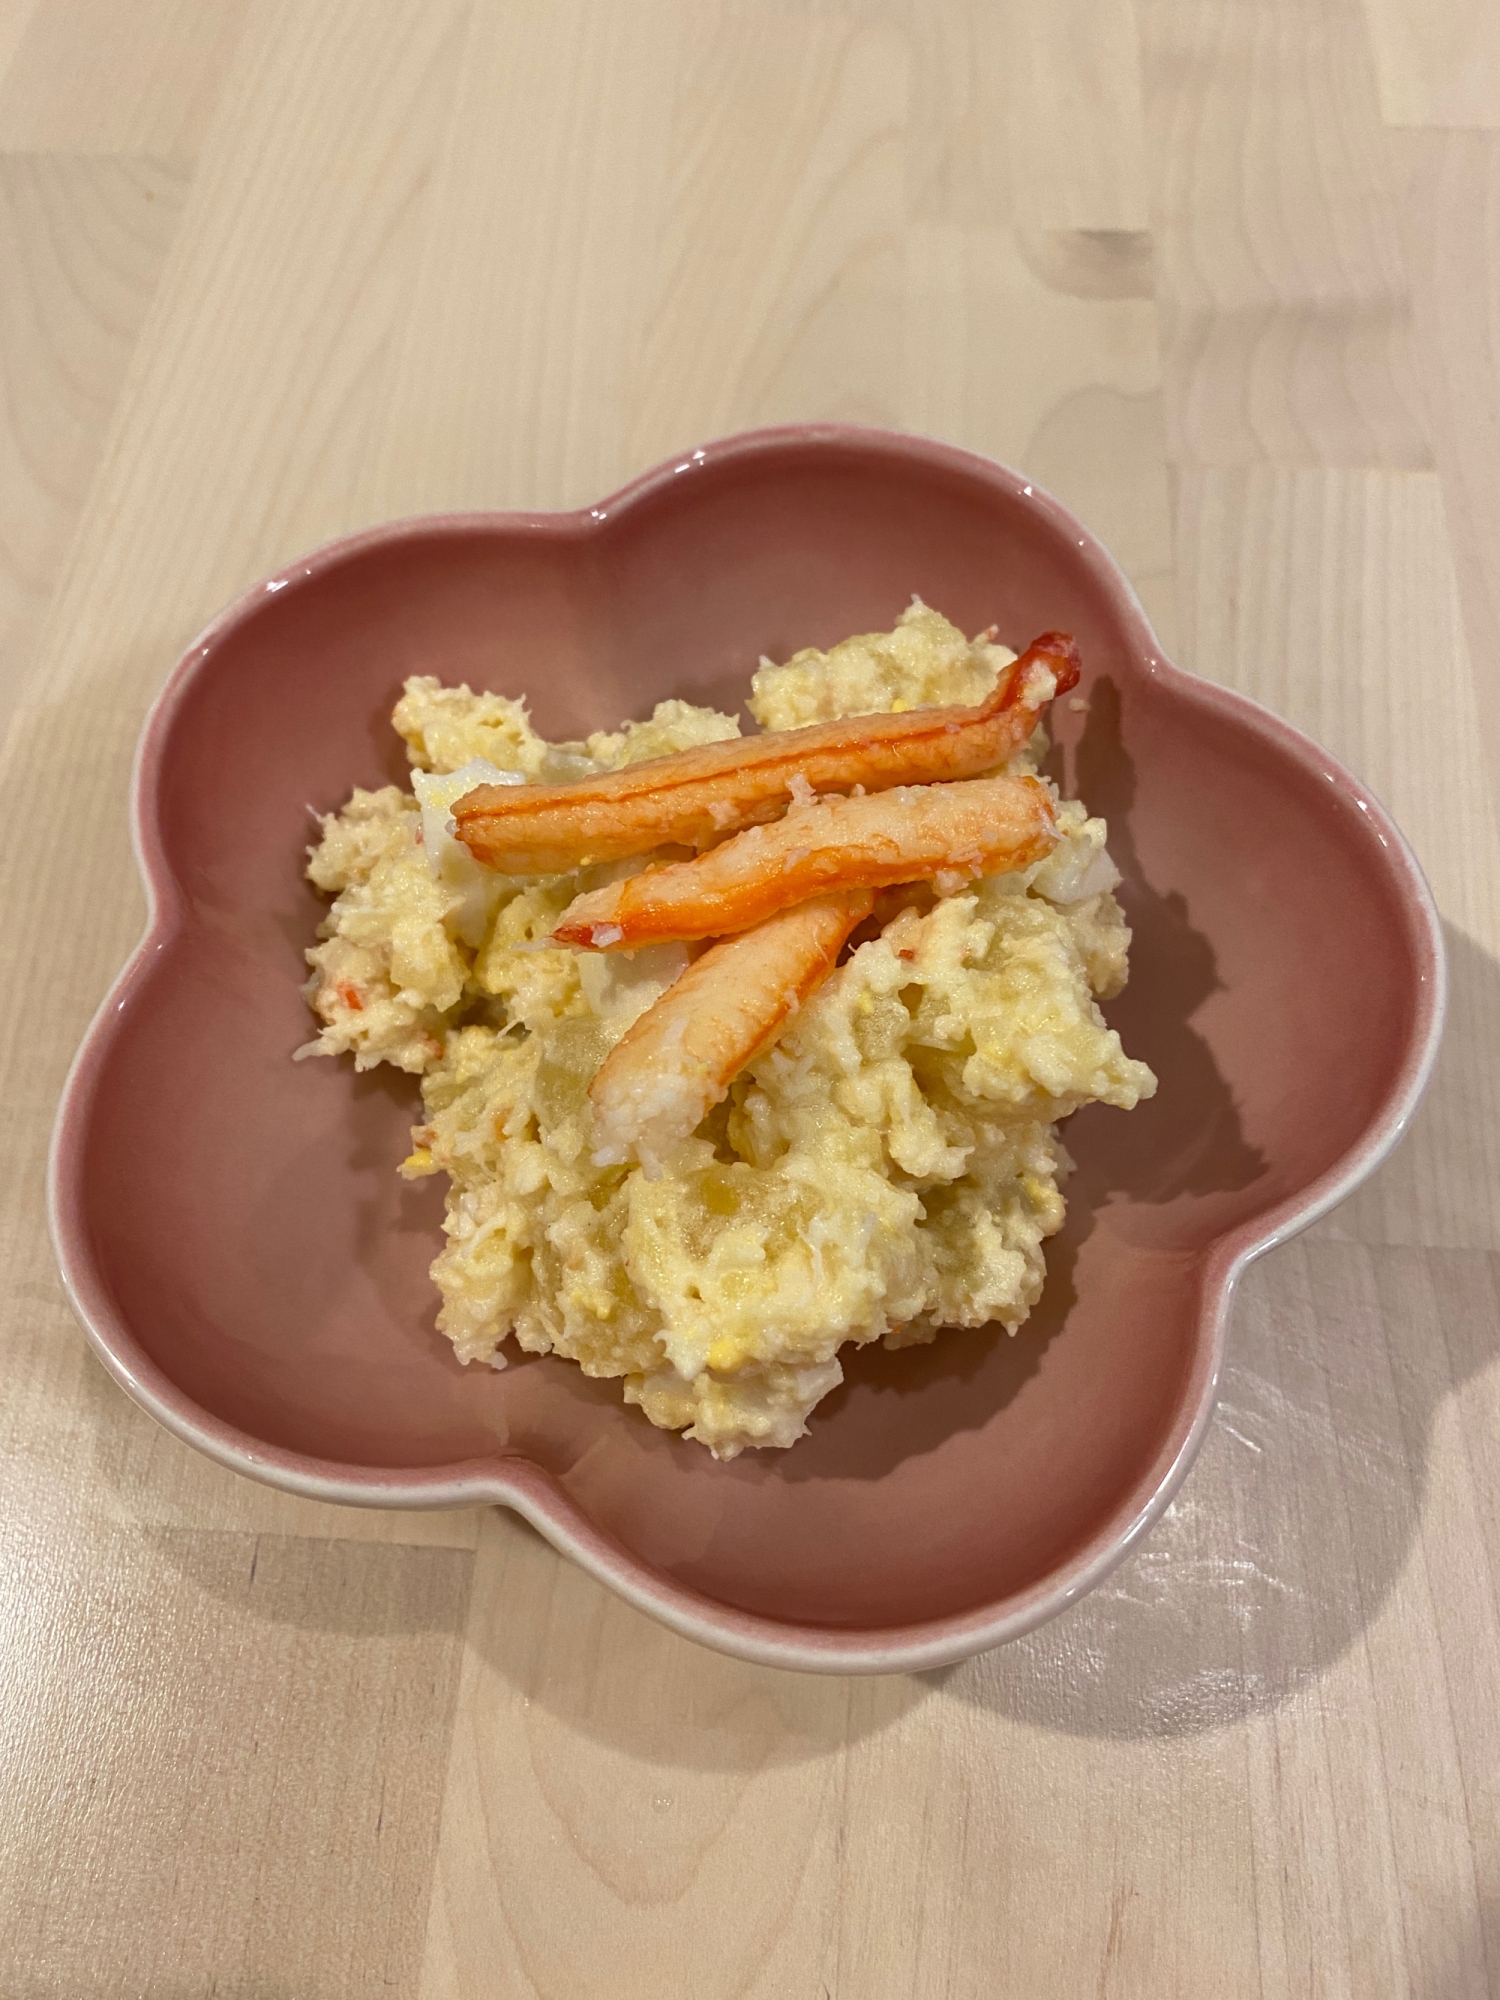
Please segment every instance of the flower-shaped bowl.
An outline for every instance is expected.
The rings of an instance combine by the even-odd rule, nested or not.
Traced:
[[[1018,1635],[1068,1604],[1121,1559],[1169,1503],[1209,1424],[1236,1280],[1247,1261],[1329,1209],[1393,1146],[1421,1094],[1441,1026],[1444,960],[1431,898],[1401,834],[1353,775],[1271,713],[1168,662],[1117,565],[1061,504],[999,465],[917,437],[801,426],[743,436],[682,455],[596,507],[566,515],[472,514],[401,522],[340,540],[247,592],[196,639],[165,686],[141,739],[133,812],[150,927],[81,1046],[58,1116],[50,1175],[54,1237],[76,1313],[115,1379],[165,1425],[229,1467],[308,1496],[395,1508],[506,1504],[621,1594],[693,1637],[752,1659],[812,1670],[879,1671],[936,1666]],[[1134,936],[1132,982],[1108,1015],[1161,1080],[1157,1098],[1129,1115],[1093,1106],[1064,1128],[1077,1168],[1043,1299],[1021,1332],[951,1331],[927,1348],[859,1353],[797,1447],[721,1464],[622,1406],[619,1389],[552,1357],[465,1371],[433,1328],[442,1192],[396,1177],[417,1103],[413,1080],[290,1057],[309,1034],[300,959],[324,907],[302,877],[310,814],[405,773],[389,710],[410,673],[527,695],[544,734],[576,737],[675,694],[734,707],[759,659],[891,624],[915,592],[971,632],[994,622],[1015,647],[1048,627],[1076,633],[1085,665],[1084,710],[1057,703],[1053,770],[1107,819]]]

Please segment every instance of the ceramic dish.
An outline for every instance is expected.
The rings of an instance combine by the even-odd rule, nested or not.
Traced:
[[[50,1176],[55,1241],[74,1307],[107,1368],[162,1423],[229,1467],[314,1498],[402,1508],[504,1503],[626,1597],[693,1637],[752,1659],[828,1671],[911,1669],[945,1663],[1025,1632],[1094,1584],[1159,1517],[1188,1468],[1211,1415],[1234,1285],[1246,1262],[1342,1198],[1392,1147],[1420,1096],[1440,1032],[1444,973],[1438,924],[1417,864],[1381,806],[1324,752],[1251,702],[1170,666],[1112,559],[1059,504],[1000,466],[925,440],[831,426],[731,438],[661,467],[602,505],[571,515],[469,515],[398,523],[336,543],[253,589],[212,623],[175,670],[145,726],[135,784],[135,840],[151,903],[149,931],[85,1038],[59,1111]],[[310,811],[405,774],[388,712],[411,672],[527,695],[544,734],[576,737],[672,694],[734,706],[757,660],[891,624],[914,590],[971,632],[993,621],[1011,643],[1062,626],[1083,648],[1087,714],[1057,706],[1058,770],[1108,821],[1134,937],[1131,984],[1108,1014],[1161,1080],[1158,1097],[1129,1115],[1093,1107],[1064,1129],[1078,1164],[1043,1300],[1019,1335],[951,1332],[926,1349],[859,1353],[797,1447],[721,1464],[621,1407],[619,1390],[551,1357],[464,1371],[433,1327],[441,1190],[396,1178],[417,1096],[412,1080],[289,1058],[309,1033],[300,958],[324,907],[301,875]]]

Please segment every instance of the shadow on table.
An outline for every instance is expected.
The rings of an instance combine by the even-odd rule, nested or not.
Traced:
[[[1500,1356],[1500,1259],[1486,1249],[1402,1247],[1420,1238],[1424,1192],[1439,1186],[1458,1242],[1493,1242],[1494,1166],[1473,1076],[1492,1056],[1500,1026],[1500,966],[1461,933],[1447,930],[1451,991],[1449,1028],[1430,1092],[1402,1146],[1376,1177],[1301,1242],[1273,1252],[1247,1273],[1236,1308],[1218,1414],[1201,1458],[1166,1517],[1121,1569],[1071,1611],[1013,1645],[923,1678],[975,1706],[1076,1735],[1138,1739],[1212,1729],[1274,1708],[1337,1662],[1377,1616],[1406,1565],[1422,1514],[1433,1419],[1444,1398]]]
[[[529,1523],[507,1520],[503,1554],[491,1545],[488,1594],[477,1601],[468,1628],[469,1644],[500,1683],[564,1728],[563,1741],[583,1736],[607,1752],[629,1758],[632,1770],[754,1775],[767,1769],[820,1761],[894,1724],[933,1693],[925,1677],[906,1675],[858,1679],[790,1672],[731,1658],[672,1632],[566,1561],[560,1563],[543,1537]]]

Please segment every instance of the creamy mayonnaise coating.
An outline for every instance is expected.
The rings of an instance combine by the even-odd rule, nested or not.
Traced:
[[[680,702],[661,703],[650,721],[557,747],[536,736],[519,702],[413,679],[394,713],[428,807],[397,786],[355,796],[325,822],[308,874],[336,899],[313,951],[309,997],[324,1026],[305,1054],[351,1052],[360,1068],[384,1061],[421,1074],[425,1113],[402,1173],[449,1175],[447,1242],[432,1269],[443,1303],[438,1322],[463,1360],[503,1365],[502,1341],[575,1360],[590,1376],[623,1376],[625,1400],[730,1458],[747,1445],[791,1445],[809,1410],[843,1378],[837,1353],[847,1343],[926,1341],[943,1325],[1020,1324],[1042,1291],[1044,1241],[1063,1222],[1061,1118],[1091,1100],[1129,1108],[1156,1088],[1150,1070],[1127,1056],[1095,1004],[1124,985],[1129,934],[1116,901],[1104,825],[1076,801],[1059,804],[1060,845],[1030,871],[983,880],[936,902],[922,894],[847,958],[653,1180],[634,1167],[597,1165],[587,1085],[610,1046],[689,961],[685,947],[581,958],[543,943],[566,905],[607,871],[520,882],[490,876],[480,907],[473,882],[450,855],[449,791],[420,772],[458,773],[474,759],[531,780],[556,781],[737,734],[733,720]],[[915,602],[895,629],[760,669],[749,706],[765,728],[854,714],[983,698],[1010,652],[969,642],[937,613]]]

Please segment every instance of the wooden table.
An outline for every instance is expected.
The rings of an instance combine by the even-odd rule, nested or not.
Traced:
[[[0,0],[0,705],[4,750],[4,1312],[0,1325],[0,1993],[8,2000],[330,2000],[335,1996],[887,2000],[887,1996],[1472,1996],[1500,1990],[1500,241],[1500,9],[1490,0],[505,0],[501,0]],[[622,1606],[507,1515],[382,1516],[307,1504],[236,1480],[160,1432],[104,1379],[64,1305],[43,1226],[43,1152],[66,1061],[143,920],[125,832],[129,756],[146,705],[190,633],[245,582],[346,528],[428,508],[577,505],[680,446],[765,421],[817,417],[921,428],[1022,466],[1069,501],[1121,555],[1175,656],[1278,707],[1358,768],[1410,830],[1448,919],[1454,994],[1445,1054],[1413,1133],[1375,1182],[1244,1284],[1219,1419],[1183,1495],[1142,1551],[1090,1600],[1028,1641],[937,1675],[839,1683],[751,1669],[695,1649]]]

